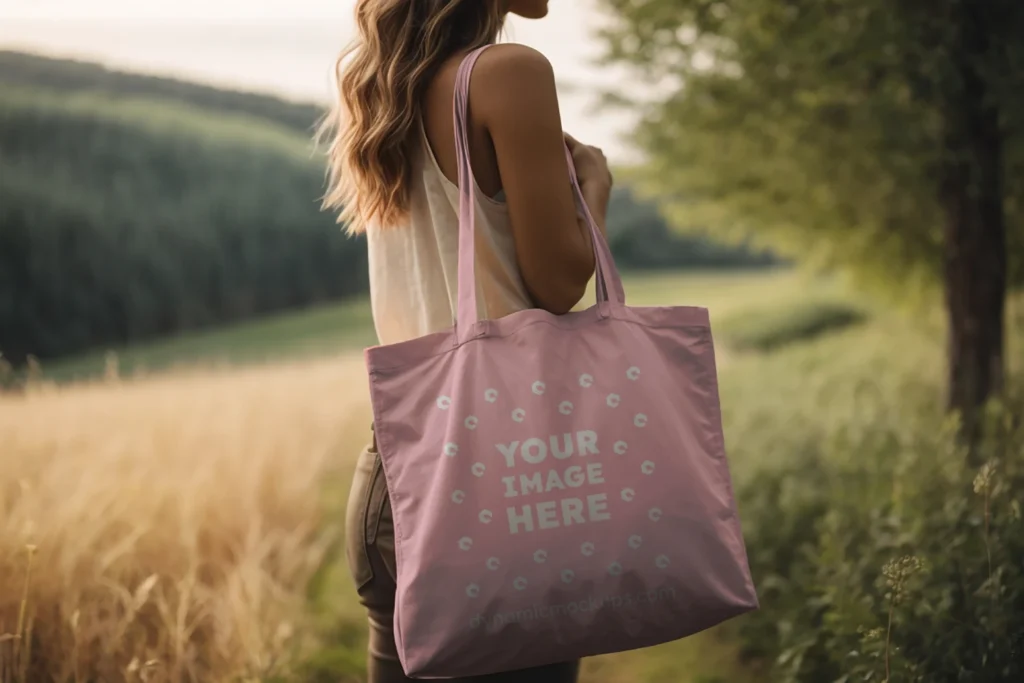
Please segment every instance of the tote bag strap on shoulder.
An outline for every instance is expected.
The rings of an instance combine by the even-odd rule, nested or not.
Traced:
[[[469,149],[468,120],[469,89],[472,72],[478,57],[490,46],[484,46],[470,53],[460,65],[455,86],[454,111],[456,150],[458,165],[458,182],[460,195],[458,269],[458,292],[456,326],[456,343],[462,343],[471,338],[478,319],[477,296],[475,273],[475,199],[473,191],[472,170]],[[625,304],[625,298],[622,283],[605,236],[598,227],[583,197],[570,151],[566,146],[565,151],[569,175],[576,201],[584,216],[591,235],[595,255],[598,308],[606,313],[609,304]]]

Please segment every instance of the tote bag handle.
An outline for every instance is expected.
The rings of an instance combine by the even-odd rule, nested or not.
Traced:
[[[469,88],[472,71],[479,56],[489,45],[470,52],[460,66],[455,84],[454,113],[459,192],[460,196],[459,223],[457,315],[455,323],[457,344],[468,340],[478,320],[477,295],[475,272],[475,208],[474,187],[469,149],[468,117]],[[566,145],[565,151],[569,174],[576,202],[583,214],[591,235],[595,256],[597,301],[599,308],[606,309],[602,303],[625,304],[623,285],[605,236],[598,227],[584,199],[576,173],[571,153]]]

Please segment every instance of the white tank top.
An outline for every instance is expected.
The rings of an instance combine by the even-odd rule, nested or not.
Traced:
[[[417,148],[414,152],[410,192],[410,208],[406,224],[385,227],[371,226],[367,229],[372,314],[379,342],[388,345],[448,329],[452,326],[457,305],[458,237],[459,189],[441,171],[421,126]],[[519,272],[506,203],[485,195],[473,180],[476,202],[476,262],[477,298],[480,319],[495,319],[533,306]]]

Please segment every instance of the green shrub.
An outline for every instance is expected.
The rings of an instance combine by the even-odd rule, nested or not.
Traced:
[[[730,315],[718,326],[726,342],[735,350],[771,351],[792,343],[808,340],[864,322],[868,318],[865,311],[846,302],[809,299],[788,303],[784,306],[751,309]]]
[[[607,215],[609,243],[619,267],[626,270],[717,269],[747,269],[780,265],[781,261],[771,253],[747,247],[717,243],[704,235],[682,234],[672,230],[654,203],[639,198],[627,187],[620,187],[613,192]]]
[[[920,682],[961,681],[992,683],[1024,680],[1024,524],[1020,521],[1024,490],[1024,400],[1016,398],[990,409],[986,440],[977,455],[984,466],[970,467],[950,421],[943,421],[936,405],[897,406],[904,397],[920,395],[919,387],[907,387],[907,392],[864,394],[849,414],[830,420],[818,443],[781,467],[764,469],[740,491],[751,562],[763,609],[742,624],[748,655],[773,660],[772,683]]]

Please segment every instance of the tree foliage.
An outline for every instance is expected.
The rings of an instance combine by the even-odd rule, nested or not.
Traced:
[[[643,116],[635,138],[649,160],[637,173],[643,188],[658,195],[674,225],[706,227],[738,239],[752,237],[803,260],[827,266],[852,266],[857,272],[907,288],[911,284],[934,284],[941,278],[943,257],[942,167],[965,150],[950,146],[945,123],[950,100],[965,93],[955,62],[962,54],[958,31],[962,0],[786,0],[602,0],[611,20],[605,33],[609,61],[631,65],[651,88],[652,98],[640,106]],[[986,16],[989,44],[977,68],[985,75],[987,96],[1000,114],[1005,169],[1003,195],[1008,229],[1011,282],[1021,284],[1024,236],[1024,5],[1014,0],[984,0],[973,5]]]

